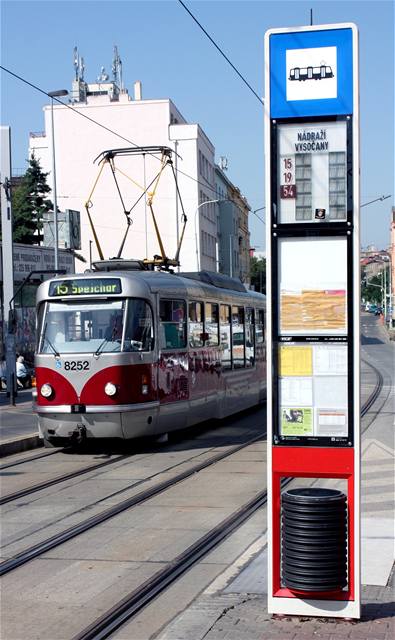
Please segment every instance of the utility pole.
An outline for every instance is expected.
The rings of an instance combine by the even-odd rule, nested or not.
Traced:
[[[15,396],[17,395],[16,376],[15,324],[9,313],[9,304],[14,295],[13,251],[12,222],[11,185],[11,132],[9,126],[1,126],[0,130],[1,134],[1,161],[0,170],[1,192],[1,214],[2,248],[3,288],[3,324],[4,328],[7,377],[7,392],[10,398],[10,403],[15,405]]]

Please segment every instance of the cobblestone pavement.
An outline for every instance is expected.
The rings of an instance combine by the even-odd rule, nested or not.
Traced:
[[[218,618],[209,631],[203,636],[205,640],[308,640],[315,638],[322,640],[340,640],[344,639],[357,640],[393,640],[395,633],[394,615],[395,610],[393,585],[386,587],[364,587],[362,593],[363,600],[362,617],[360,621],[349,621],[336,618],[272,617],[268,615],[266,607],[266,599],[261,596],[253,596],[231,607]]]
[[[199,598],[175,621],[171,624],[158,636],[159,640],[331,640],[392,640],[395,636],[394,567],[387,586],[362,586],[362,615],[360,620],[347,620],[339,618],[314,618],[291,616],[272,616],[267,613],[266,595],[224,593],[220,595],[216,594],[204,594]]]

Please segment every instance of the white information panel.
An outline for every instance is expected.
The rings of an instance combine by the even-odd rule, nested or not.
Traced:
[[[299,223],[327,221],[345,221],[347,216],[347,129],[345,121],[333,122],[294,124],[282,124],[278,126],[278,138],[279,142],[278,157],[278,223]]]
[[[333,439],[347,437],[348,429],[347,409],[348,403],[348,388],[347,365],[348,349],[347,345],[336,345],[326,343],[316,344],[306,343],[302,344],[287,343],[279,347],[280,426],[279,430],[280,437],[293,436],[304,436],[329,437]]]
[[[324,335],[329,333],[333,335],[345,335],[347,328],[347,241],[345,237],[317,237],[315,238],[284,238],[278,240],[279,262],[279,318],[281,335]]]

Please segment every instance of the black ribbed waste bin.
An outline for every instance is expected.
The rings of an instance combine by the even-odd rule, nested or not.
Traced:
[[[288,490],[282,493],[281,531],[282,535],[281,572],[283,585],[291,590],[306,592],[317,592],[338,590],[347,585],[347,507],[345,494],[337,490],[322,488],[302,488]]]

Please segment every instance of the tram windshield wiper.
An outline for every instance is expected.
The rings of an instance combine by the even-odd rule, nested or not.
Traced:
[[[114,342],[115,336],[117,332],[117,328],[114,326],[110,337],[108,338],[105,337],[97,349],[94,353],[94,356],[97,357],[101,354],[105,345],[110,342]]]
[[[56,357],[60,357],[60,353],[58,352],[53,344],[50,340],[46,335],[47,324],[46,322],[44,329],[43,335],[42,336],[43,340],[45,340],[53,352],[54,356]]]
[[[110,340],[111,339],[105,338],[102,341],[99,346],[96,350],[93,355],[96,357],[98,357],[101,353],[104,347]]]

